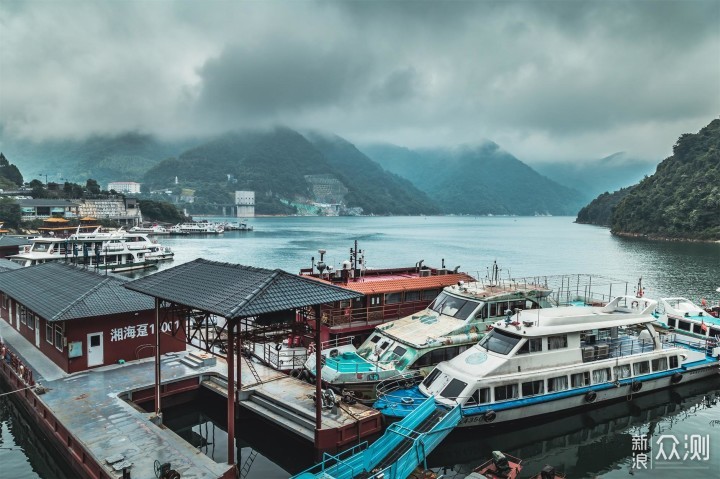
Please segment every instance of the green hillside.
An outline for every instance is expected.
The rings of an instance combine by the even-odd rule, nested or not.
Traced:
[[[576,222],[582,224],[589,224],[610,227],[612,223],[612,217],[615,209],[619,202],[632,192],[634,187],[629,187],[618,190],[612,193],[606,192],[602,194],[593,200],[586,206],[581,209],[577,217]]]
[[[197,197],[202,196],[212,203],[231,203],[234,190],[251,190],[256,192],[256,213],[261,214],[285,214],[295,212],[288,202],[309,202],[313,197],[304,175],[329,175],[341,181],[348,191],[345,200],[348,207],[361,206],[366,214],[414,214],[433,213],[437,211],[424,195],[411,186],[386,172],[363,155],[350,144],[336,137],[331,141],[314,134],[315,144],[296,131],[286,128],[276,128],[268,131],[229,133],[182,153],[179,157],[162,161],[146,173],[143,181],[153,189],[172,187],[176,175],[182,188],[195,188]]]
[[[580,192],[562,186],[538,173],[493,142],[487,142],[479,146],[468,146],[450,149],[411,150],[390,145],[370,146],[362,150],[388,170],[406,178],[423,191],[447,213],[467,214],[524,215],[575,215],[583,203]]]
[[[664,160],[657,168],[656,173],[644,179],[623,199],[619,202],[613,213],[611,225],[613,233],[621,235],[638,235],[656,238],[720,240],[720,120],[716,119],[696,134],[683,134],[673,148],[673,155]]]
[[[2,152],[0,152],[0,189],[7,190],[11,190],[23,185],[23,177],[16,165],[10,163]]]

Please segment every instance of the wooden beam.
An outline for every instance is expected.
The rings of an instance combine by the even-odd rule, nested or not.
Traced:
[[[228,393],[227,412],[227,425],[228,437],[227,441],[228,465],[235,465],[235,455],[234,440],[235,436],[234,427],[235,415],[234,411],[235,401],[235,372],[234,367],[235,363],[234,352],[234,324],[228,318],[227,323],[228,342],[227,343],[227,357],[226,359],[228,371],[228,376],[227,380],[228,384],[227,395]]]

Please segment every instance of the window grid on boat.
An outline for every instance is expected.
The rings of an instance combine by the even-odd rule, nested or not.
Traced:
[[[481,389],[476,389],[465,404],[465,406],[472,406],[481,404],[485,404],[490,402],[490,388],[479,388]]]
[[[677,356],[670,356],[669,359],[669,364],[671,369],[673,369],[677,368],[679,363],[678,358]]]
[[[494,393],[495,401],[499,401],[518,398],[518,384],[509,384],[507,385],[496,386],[494,389]]]
[[[441,371],[440,370],[436,368],[422,381],[422,383],[426,388],[430,386],[433,382],[439,375]]]
[[[430,289],[432,290],[426,290],[422,291],[422,296],[423,300],[432,300],[436,298],[440,293],[440,290],[434,289]]]
[[[410,302],[419,301],[420,299],[420,291],[408,291],[406,292],[405,293],[405,302]]]
[[[547,341],[548,339],[548,350],[552,350],[556,349],[567,348],[567,335],[558,335],[556,336],[548,336]]]
[[[705,333],[702,329],[702,326],[699,324],[693,324],[693,333],[701,335],[705,335]]]
[[[542,351],[542,338],[530,338],[526,340],[526,341],[517,352],[516,354],[525,354]]]
[[[395,292],[391,293],[386,293],[385,296],[385,304],[396,304],[401,303],[401,293],[399,292]]]
[[[560,376],[558,377],[548,378],[548,383],[547,388],[548,392],[562,391],[568,389],[568,380],[567,376]]]
[[[380,336],[376,335],[369,340],[374,344],[378,342],[380,338]]]
[[[672,327],[676,327],[677,326],[677,322],[675,318],[668,318],[668,326]]]
[[[720,338],[720,329],[714,328],[710,328],[710,332],[709,334],[711,337]]]
[[[443,390],[440,394],[440,396],[450,399],[455,399],[459,398],[461,394],[467,385],[467,383],[460,380],[454,377]]]
[[[611,379],[611,372],[610,368],[601,368],[603,369],[593,370],[592,375],[593,384],[598,384],[610,381]]]
[[[495,353],[506,355],[517,345],[521,338],[517,336],[507,333],[499,329],[495,328],[488,334],[484,336],[479,344],[479,346]]]
[[[613,369],[616,380],[618,380],[626,378],[631,377],[631,369],[629,364],[625,364],[623,365],[615,366]]]
[[[666,357],[662,357],[660,358],[654,359],[651,361],[652,365],[652,370],[655,371],[664,371],[668,369],[668,362]]]
[[[690,323],[685,321],[682,321],[682,320],[678,322],[678,329],[686,331],[690,331],[691,327]]]
[[[646,374],[650,372],[650,368],[649,361],[643,361],[639,362],[633,363],[633,371],[635,376]]]
[[[571,375],[571,387],[575,388],[582,387],[590,385],[590,374],[589,370],[584,372],[576,373]]]
[[[394,348],[393,353],[394,354],[399,357],[402,357],[407,351],[407,349],[399,345]]]
[[[536,380],[522,383],[522,396],[525,397],[537,395],[544,393],[544,380]]]

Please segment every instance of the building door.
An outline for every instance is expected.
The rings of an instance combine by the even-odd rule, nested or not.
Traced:
[[[40,320],[39,316],[33,314],[35,326],[35,341],[36,347],[40,348]]]
[[[102,331],[97,333],[92,333],[87,335],[87,355],[88,367],[102,365],[104,361],[103,342],[103,335]]]

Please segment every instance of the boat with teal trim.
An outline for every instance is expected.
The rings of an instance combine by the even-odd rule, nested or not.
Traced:
[[[428,397],[434,397],[439,407],[448,408],[461,405],[464,417],[459,426],[483,426],[514,421],[603,403],[673,386],[680,383],[718,374],[720,348],[714,339],[690,341],[675,334],[659,333],[653,326],[657,301],[635,296],[619,296],[604,306],[570,306],[519,312],[506,320],[494,322],[492,329],[479,343],[453,359],[439,364],[419,385],[408,388],[389,387],[378,391],[378,401],[373,405],[389,418],[402,418]]]
[[[666,328],[677,333],[700,339],[713,338],[720,341],[720,319],[713,314],[713,309],[706,306],[698,306],[689,299],[682,297],[660,298],[655,314],[661,327]]]

